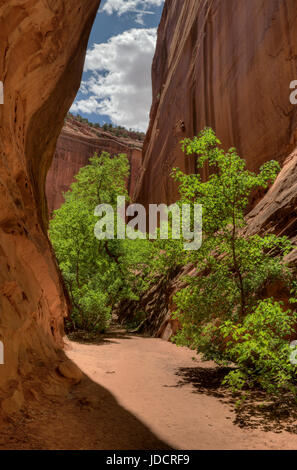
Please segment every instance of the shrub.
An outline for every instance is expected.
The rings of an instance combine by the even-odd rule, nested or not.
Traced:
[[[282,304],[271,299],[266,299],[259,302],[254,311],[246,316],[242,323],[235,324],[229,320],[219,327],[219,332],[226,344],[223,353],[223,359],[237,363],[238,369],[230,372],[223,381],[235,391],[244,387],[252,388],[258,385],[270,394],[278,394],[286,390],[296,394],[297,365],[291,363],[290,358],[292,351],[290,347],[289,339],[296,328],[297,322],[297,313],[290,310],[284,310]]]

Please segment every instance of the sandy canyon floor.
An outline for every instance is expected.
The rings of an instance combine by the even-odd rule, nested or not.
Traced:
[[[260,397],[255,396],[241,409],[236,409],[234,400],[226,390],[221,387],[222,371],[212,363],[200,362],[191,350],[157,339],[131,335],[123,331],[113,331],[97,341],[83,342],[66,341],[66,354],[85,373],[82,382],[70,389],[64,397],[55,396],[33,403],[20,414],[1,426],[0,449],[196,449],[297,449],[297,425],[296,410],[288,409],[282,405],[257,402]]]

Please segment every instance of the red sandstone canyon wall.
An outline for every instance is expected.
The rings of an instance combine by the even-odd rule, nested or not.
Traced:
[[[250,235],[256,233],[272,233],[281,236],[287,236],[295,247],[297,246],[297,147],[286,159],[278,176],[271,188],[250,212],[247,217],[247,233]],[[296,272],[297,270],[297,249],[295,248],[286,256],[286,260]]]
[[[133,140],[128,138],[118,137],[101,129],[95,129],[74,119],[67,119],[57,143],[57,146],[53,161],[47,176],[46,191],[49,213],[60,207],[64,200],[63,195],[69,188],[80,168],[88,164],[89,158],[93,156],[96,151],[99,155],[103,150],[113,155],[123,153],[127,155],[130,163],[130,177],[128,183],[128,189],[130,194],[134,193],[136,181],[138,179],[141,165],[142,153],[142,142]]]
[[[45,194],[45,179],[66,114],[79,88],[88,38],[100,1],[96,0],[0,0],[0,79],[4,84],[4,104],[0,106],[0,340],[4,343],[5,355],[5,364],[0,366],[0,410],[10,413],[30,397],[24,395],[25,378],[31,376],[30,386],[32,397],[42,390],[34,391],[34,381],[42,376],[42,371],[46,370],[48,391],[50,381],[56,377],[57,355],[62,342],[63,318],[67,313],[67,304],[56,263],[47,236],[47,214]]]
[[[207,125],[213,127],[224,147],[235,146],[246,159],[250,169],[257,170],[261,164],[270,159],[277,159],[282,162],[297,144],[297,108],[289,102],[291,80],[297,79],[297,15],[296,0],[166,0],[162,19],[159,27],[157,47],[152,69],[153,87],[153,100],[150,125],[144,146],[143,164],[134,197],[141,203],[174,202],[177,197],[177,189],[170,176],[171,168],[177,166],[188,172],[195,172],[194,159],[184,156],[180,148],[180,141],[185,137],[192,137]],[[203,174],[207,178],[207,168]]]
[[[47,373],[46,392],[52,380],[59,380],[56,371],[63,331],[63,319],[69,308],[55,259],[47,237],[47,205],[45,195],[45,180],[67,112],[79,87],[88,38],[100,0],[0,0],[0,80],[4,82],[4,105],[0,105],[0,337],[5,346],[5,364],[0,366],[0,410],[10,413],[26,399],[23,385],[29,375],[32,397],[39,393],[39,388],[33,391],[34,380]],[[253,170],[266,161],[276,157],[281,163],[296,146],[297,108],[289,103],[289,83],[297,78],[297,0],[166,0],[153,67],[153,102],[149,131],[146,139],[140,175],[136,187],[133,179],[130,191],[143,203],[172,202],[178,193],[169,175],[172,166],[178,166],[187,171],[195,171],[194,160],[183,156],[179,143],[182,138],[196,134],[206,125],[212,126],[225,147],[236,146]],[[266,199],[254,214],[254,224],[261,224],[276,204]],[[296,206],[294,193],[289,193],[283,214],[286,218]],[[285,180],[279,180],[278,197],[285,198],[288,186]],[[66,131],[62,145],[67,155],[67,145],[72,146],[71,137]],[[138,157],[132,152],[131,162],[137,167]],[[292,159],[284,171],[292,171],[294,164]],[[85,137],[93,152],[93,138]],[[70,182],[67,159],[64,168]],[[60,202],[52,199],[52,207]]]

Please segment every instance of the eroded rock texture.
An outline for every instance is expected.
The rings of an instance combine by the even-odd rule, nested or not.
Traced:
[[[250,169],[257,170],[262,163],[274,158],[282,162],[296,146],[297,107],[290,104],[289,98],[291,81],[297,79],[297,15],[296,0],[166,0],[163,15],[159,29],[157,47],[153,65],[153,101],[150,126],[144,146],[144,158],[142,172],[135,194],[139,202],[148,203],[173,202],[177,197],[176,187],[169,175],[172,168],[177,166],[188,172],[195,172],[194,158],[184,157],[179,142],[185,137],[192,137],[207,125],[213,127],[225,148],[235,146],[248,163]],[[207,178],[207,168],[203,175]]]
[[[134,192],[136,180],[139,176],[142,156],[142,142],[133,140],[128,138],[118,137],[101,129],[95,129],[74,119],[67,119],[57,143],[57,147],[53,161],[47,177],[46,190],[49,212],[52,213],[52,211],[60,207],[64,200],[63,195],[69,188],[80,168],[88,164],[89,158],[93,156],[96,151],[99,155],[103,150],[113,155],[123,153],[127,155],[130,163],[130,177],[128,183],[128,188],[130,195]]]
[[[23,386],[26,377],[32,376],[32,396],[37,393],[33,389],[34,380],[41,376],[41,369],[47,364],[47,376],[54,378],[57,358],[57,352],[62,343],[63,317],[67,312],[67,304],[56,263],[47,238],[47,214],[45,194],[45,179],[66,114],[79,87],[89,33],[99,5],[100,0],[0,0],[0,78],[4,83],[4,105],[0,105],[0,340],[4,342],[5,352],[5,365],[0,365],[0,409],[10,413],[24,401]]]
[[[261,234],[266,233],[272,233],[281,236],[286,236],[290,239],[294,246],[297,246],[297,150],[296,148],[285,161],[282,169],[273,185],[267,193],[255,207],[247,216],[247,233],[252,234],[257,233]],[[295,249],[286,257],[286,261],[290,264],[292,268],[296,270],[297,266],[297,249]]]

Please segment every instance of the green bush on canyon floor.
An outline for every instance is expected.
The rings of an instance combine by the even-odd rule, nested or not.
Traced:
[[[96,155],[90,159],[90,164],[80,169],[71,188],[65,195],[65,202],[60,209],[56,210],[50,224],[50,236],[72,303],[72,312],[68,324],[69,328],[93,331],[104,331],[109,325],[113,308],[122,299],[137,299],[140,292],[146,288],[145,278],[147,269],[146,260],[151,259],[150,249],[151,245],[145,240],[98,240],[94,234],[94,227],[98,219],[93,213],[96,206],[104,203],[116,207],[118,195],[125,196],[129,200],[126,188],[126,183],[129,173],[129,164],[126,155],[119,155],[112,157],[104,151],[100,156]]]

